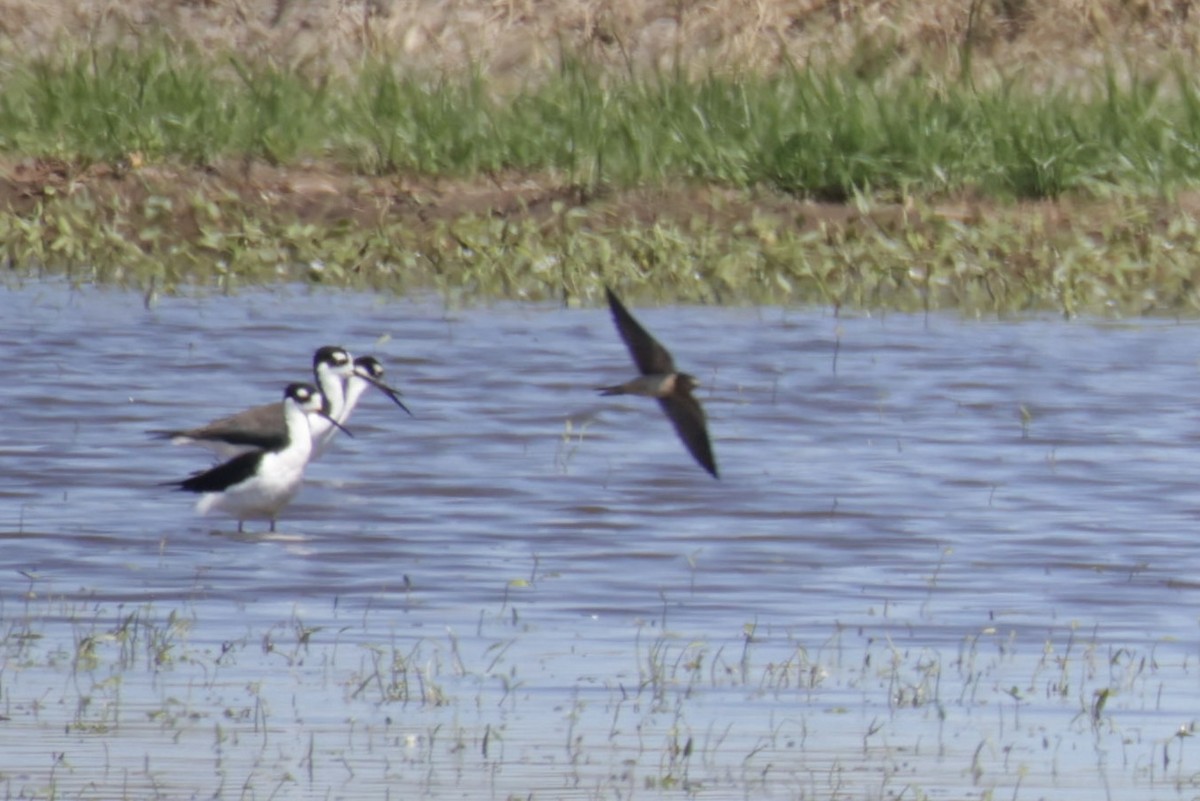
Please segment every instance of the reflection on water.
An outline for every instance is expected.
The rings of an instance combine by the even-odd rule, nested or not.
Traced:
[[[627,379],[631,364],[605,310],[512,305],[447,312],[439,303],[289,290],[210,299],[166,298],[149,311],[135,294],[36,283],[0,292],[0,330],[9,375],[0,391],[8,423],[0,443],[0,536],[3,540],[0,776],[9,797],[582,798],[653,796],[856,798],[1193,797],[1199,757],[1184,736],[1194,724],[1197,489],[1197,327],[1160,320],[1120,324],[1050,320],[982,322],[900,316],[834,318],[822,310],[634,308],[635,313],[701,381],[723,479],[715,482],[693,463],[652,401],[597,397],[592,387]],[[148,439],[145,430],[195,424],[275,397],[285,382],[303,379],[313,348],[330,342],[379,356],[416,417],[371,394],[350,422],[353,431],[318,462],[275,534],[235,535],[232,520],[193,517],[190,498],[156,485],[208,465],[207,454]]]

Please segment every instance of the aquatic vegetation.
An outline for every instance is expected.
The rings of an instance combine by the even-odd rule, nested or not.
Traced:
[[[149,297],[192,285],[232,293],[241,286],[297,282],[399,293],[434,288],[454,305],[498,297],[596,303],[604,282],[620,287],[633,300],[660,298],[707,303],[817,304],[835,307],[924,311],[948,308],[985,315],[1057,310],[1066,315],[1195,314],[1200,306],[1195,273],[1200,234],[1189,206],[1164,202],[1151,207],[1135,200],[975,209],[948,206],[863,205],[851,213],[790,201],[776,201],[769,213],[749,211],[749,220],[712,225],[710,215],[740,216],[726,197],[676,214],[669,209],[649,222],[627,213],[621,199],[578,207],[558,200],[537,215],[468,214],[414,224],[417,215],[359,225],[347,219],[328,226],[297,222],[287,208],[250,210],[250,197],[208,196],[194,187],[174,191],[164,183],[161,191],[135,200],[96,186],[46,198],[22,212],[0,213],[0,240],[6,262],[20,274],[64,273],[77,283],[104,283],[141,288]]]
[[[664,598],[662,616],[633,626],[627,644],[607,642],[596,652],[546,653],[544,633],[515,613],[528,601],[512,597],[479,611],[478,631],[466,635],[396,633],[385,610],[328,611],[317,626],[296,615],[233,633],[211,602],[166,609],[149,604],[82,603],[34,591],[41,583],[35,576],[21,612],[12,615],[0,647],[5,659],[6,726],[30,743],[0,759],[10,790],[23,797],[97,792],[112,798],[174,798],[181,788],[218,794],[232,785],[254,795],[294,784],[315,792],[381,793],[396,780],[424,798],[484,782],[502,797],[523,796],[542,786],[586,786],[598,795],[636,791],[808,792],[821,797],[876,797],[973,792],[1020,798],[1023,783],[1044,788],[1093,780],[1125,786],[1176,788],[1189,724],[1174,730],[1159,712],[1195,682],[1187,654],[1171,648],[1116,647],[1072,626],[1056,627],[1041,640],[991,624],[943,648],[912,641],[896,613],[869,608],[817,638],[748,622],[739,638],[691,637],[675,632],[669,614],[676,601]],[[538,593],[537,565],[521,592]],[[1126,757],[1113,763],[1105,755],[1114,747]]]

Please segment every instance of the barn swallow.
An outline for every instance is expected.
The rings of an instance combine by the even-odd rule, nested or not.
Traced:
[[[676,370],[671,354],[641,326],[611,290],[606,286],[606,295],[616,326],[642,375],[623,384],[598,389],[602,395],[638,395],[656,398],[684,444],[699,464],[715,478],[719,477],[707,430],[704,410],[691,392],[700,384],[693,376]]]

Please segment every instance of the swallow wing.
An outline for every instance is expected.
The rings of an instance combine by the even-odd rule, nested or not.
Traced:
[[[715,478],[720,478],[707,431],[705,414],[699,402],[690,392],[678,392],[668,397],[659,399],[659,404],[672,423],[678,435],[689,451],[699,464]]]
[[[675,371],[673,360],[669,352],[642,327],[610,289],[606,287],[606,294],[615,324],[642,375],[671,373]]]

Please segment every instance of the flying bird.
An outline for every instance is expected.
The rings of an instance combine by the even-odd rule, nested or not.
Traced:
[[[638,323],[609,287],[605,287],[606,295],[616,327],[632,356],[641,375],[623,384],[599,388],[602,395],[641,395],[655,398],[689,451],[699,464],[715,478],[720,478],[712,451],[703,409],[692,393],[699,383],[692,375],[677,371],[671,354]]]

